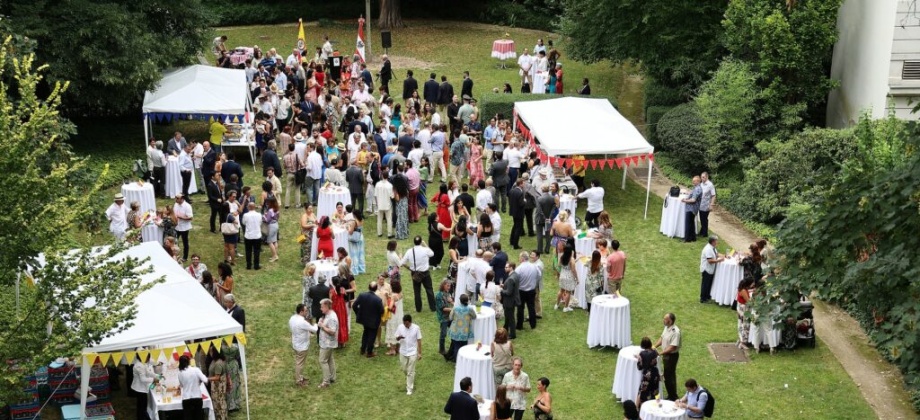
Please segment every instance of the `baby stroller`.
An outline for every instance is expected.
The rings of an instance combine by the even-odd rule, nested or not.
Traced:
[[[791,317],[787,318],[783,334],[783,346],[788,349],[793,349],[799,345],[808,345],[814,349],[816,345],[816,336],[815,332],[813,311],[814,305],[803,296],[795,305],[799,312],[798,316],[794,319]]]

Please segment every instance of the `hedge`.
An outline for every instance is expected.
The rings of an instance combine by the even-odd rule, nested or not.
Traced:
[[[645,109],[646,135],[648,140],[656,149],[660,147],[660,143],[657,138],[657,125],[661,118],[669,111],[675,107],[672,106],[650,106]]]
[[[617,103],[614,98],[605,96],[595,95],[586,96],[574,94],[557,95],[539,94],[518,94],[487,93],[478,98],[480,112],[482,116],[480,120],[485,121],[499,113],[503,114],[504,118],[512,120],[514,103],[519,102],[551,99],[566,96],[570,96],[607,99],[617,109]]]
[[[658,122],[656,133],[660,146],[655,146],[658,150],[669,152],[675,159],[671,162],[673,167],[683,173],[692,174],[697,174],[707,169],[704,165],[705,143],[701,141],[702,137],[702,120],[693,102],[674,107],[663,115]]]

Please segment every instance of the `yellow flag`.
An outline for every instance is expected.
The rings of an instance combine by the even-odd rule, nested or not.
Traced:
[[[122,352],[113,352],[112,355],[112,361],[116,366],[119,365],[123,357],[124,353]]]
[[[191,354],[194,356],[197,354],[199,347],[199,343],[192,343],[188,346]]]
[[[221,345],[222,340],[219,337],[218,339],[212,340],[211,343],[214,349],[218,351],[220,351],[222,344]]]
[[[150,354],[153,361],[155,363],[159,360],[164,350],[162,349],[157,349],[159,348],[151,350]]]
[[[209,341],[204,341],[200,343],[201,350],[207,354],[209,351],[211,346],[211,342]]]
[[[125,353],[126,363],[130,365],[133,364],[137,354],[135,351],[130,351]]]
[[[306,47],[305,38],[305,33],[302,21],[302,19],[298,19],[298,38],[296,44],[298,50],[304,51]]]
[[[228,335],[223,338],[224,342],[228,345],[231,345],[233,341],[234,336],[232,335]]]
[[[139,357],[141,362],[146,362],[149,355],[150,355],[150,351],[146,350],[141,350],[137,352],[137,356]]]
[[[243,345],[246,345],[247,343],[246,337],[244,333],[240,332],[235,334],[236,337],[238,342]]]
[[[108,362],[111,357],[111,353],[102,353],[98,355],[100,359],[102,366],[106,366]]]
[[[98,355],[95,353],[87,353],[83,356],[85,356],[86,360],[87,363],[91,365],[94,364],[95,360],[96,359]]]

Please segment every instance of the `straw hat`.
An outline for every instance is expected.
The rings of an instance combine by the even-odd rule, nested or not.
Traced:
[[[114,195],[114,201],[124,201],[125,199],[123,195],[124,194],[118,193]]]

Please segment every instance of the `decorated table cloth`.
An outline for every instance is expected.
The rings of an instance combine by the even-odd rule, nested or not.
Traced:
[[[503,39],[493,41],[491,56],[493,58],[497,58],[503,60],[516,58],[517,56],[515,48],[515,43],[513,40]]]
[[[484,345],[478,350],[476,344],[470,344],[463,347],[458,351],[453,384],[453,391],[456,392],[460,391],[459,382],[465,377],[470,377],[473,384],[473,393],[481,395],[485,399],[494,399],[495,395],[495,386],[494,381],[492,356],[485,353],[490,353],[490,346]]]
[[[606,346],[624,348],[631,345],[631,327],[630,304],[628,298],[612,295],[601,295],[595,297],[592,301],[587,337],[587,343],[589,347]]]
[[[640,346],[629,346],[620,350],[617,360],[615,373],[613,382],[612,393],[617,396],[620,402],[627,400],[636,400],[641,382],[642,378],[642,373],[637,367],[638,363],[636,357],[641,351]]]
[[[342,247],[349,251],[348,236],[348,231],[343,227],[333,224],[331,226],[334,234],[333,243],[333,253],[335,254],[338,248]],[[318,229],[313,229],[311,249],[311,260],[317,260],[318,244],[318,239],[316,233]],[[336,257],[335,256],[324,256],[325,258]]]
[[[335,212],[337,203],[340,202],[345,206],[351,204],[351,199],[349,190],[345,187],[333,186],[324,187],[319,190],[318,203],[316,210],[317,220],[323,216],[327,216],[331,217]]]
[[[332,287],[332,278],[338,274],[338,267],[335,261],[331,260],[315,260],[311,262],[316,266],[316,271],[314,275],[318,282],[320,279],[324,279],[327,286]]]
[[[667,400],[661,400],[659,404],[655,399],[642,404],[640,412],[640,418],[644,420],[684,420],[688,419],[685,408],[677,408],[674,402]]]
[[[473,320],[472,327],[474,335],[469,341],[470,344],[474,344],[478,341],[485,347],[489,347],[495,337],[496,327],[495,310],[489,307],[483,306],[475,310],[477,311],[477,318]]]
[[[166,186],[165,184],[166,195],[171,198],[182,192],[182,181],[177,157],[171,156],[167,159],[166,170]],[[192,170],[188,193],[191,195],[198,192],[198,189],[196,179],[196,171]]]
[[[716,265],[715,273],[711,290],[712,299],[720,305],[731,305],[736,299],[738,290],[738,286],[743,277],[743,269],[737,258],[729,258]]]
[[[140,205],[140,211],[142,215],[148,212],[155,215],[156,209],[156,202],[153,185],[152,183],[145,183],[141,185],[137,182],[132,182],[122,186],[121,192],[124,196],[127,204],[137,201]],[[152,222],[145,224],[142,228],[142,240],[145,242],[156,241],[162,243],[163,236],[162,229]]]
[[[661,233],[671,238],[675,237],[684,238],[686,204],[680,201],[688,196],[681,195],[677,197],[666,196],[662,210],[660,228]]]
[[[590,266],[590,260],[583,257],[576,260],[576,275],[578,279],[578,284],[576,285],[574,295],[578,302],[578,306],[586,310],[588,302],[586,298],[587,277]],[[606,269],[602,266],[601,270],[604,272],[604,281],[602,285],[604,289],[604,293],[607,293],[607,278]],[[606,261],[602,259],[602,264],[606,265]]]
[[[182,400],[181,396],[172,396],[171,402],[164,403],[161,396],[156,393],[150,393],[147,398],[148,402],[148,416],[153,420],[159,420],[159,411],[182,411]],[[207,410],[209,420],[216,420],[210,395],[203,383],[200,387],[203,400],[203,408]]]

